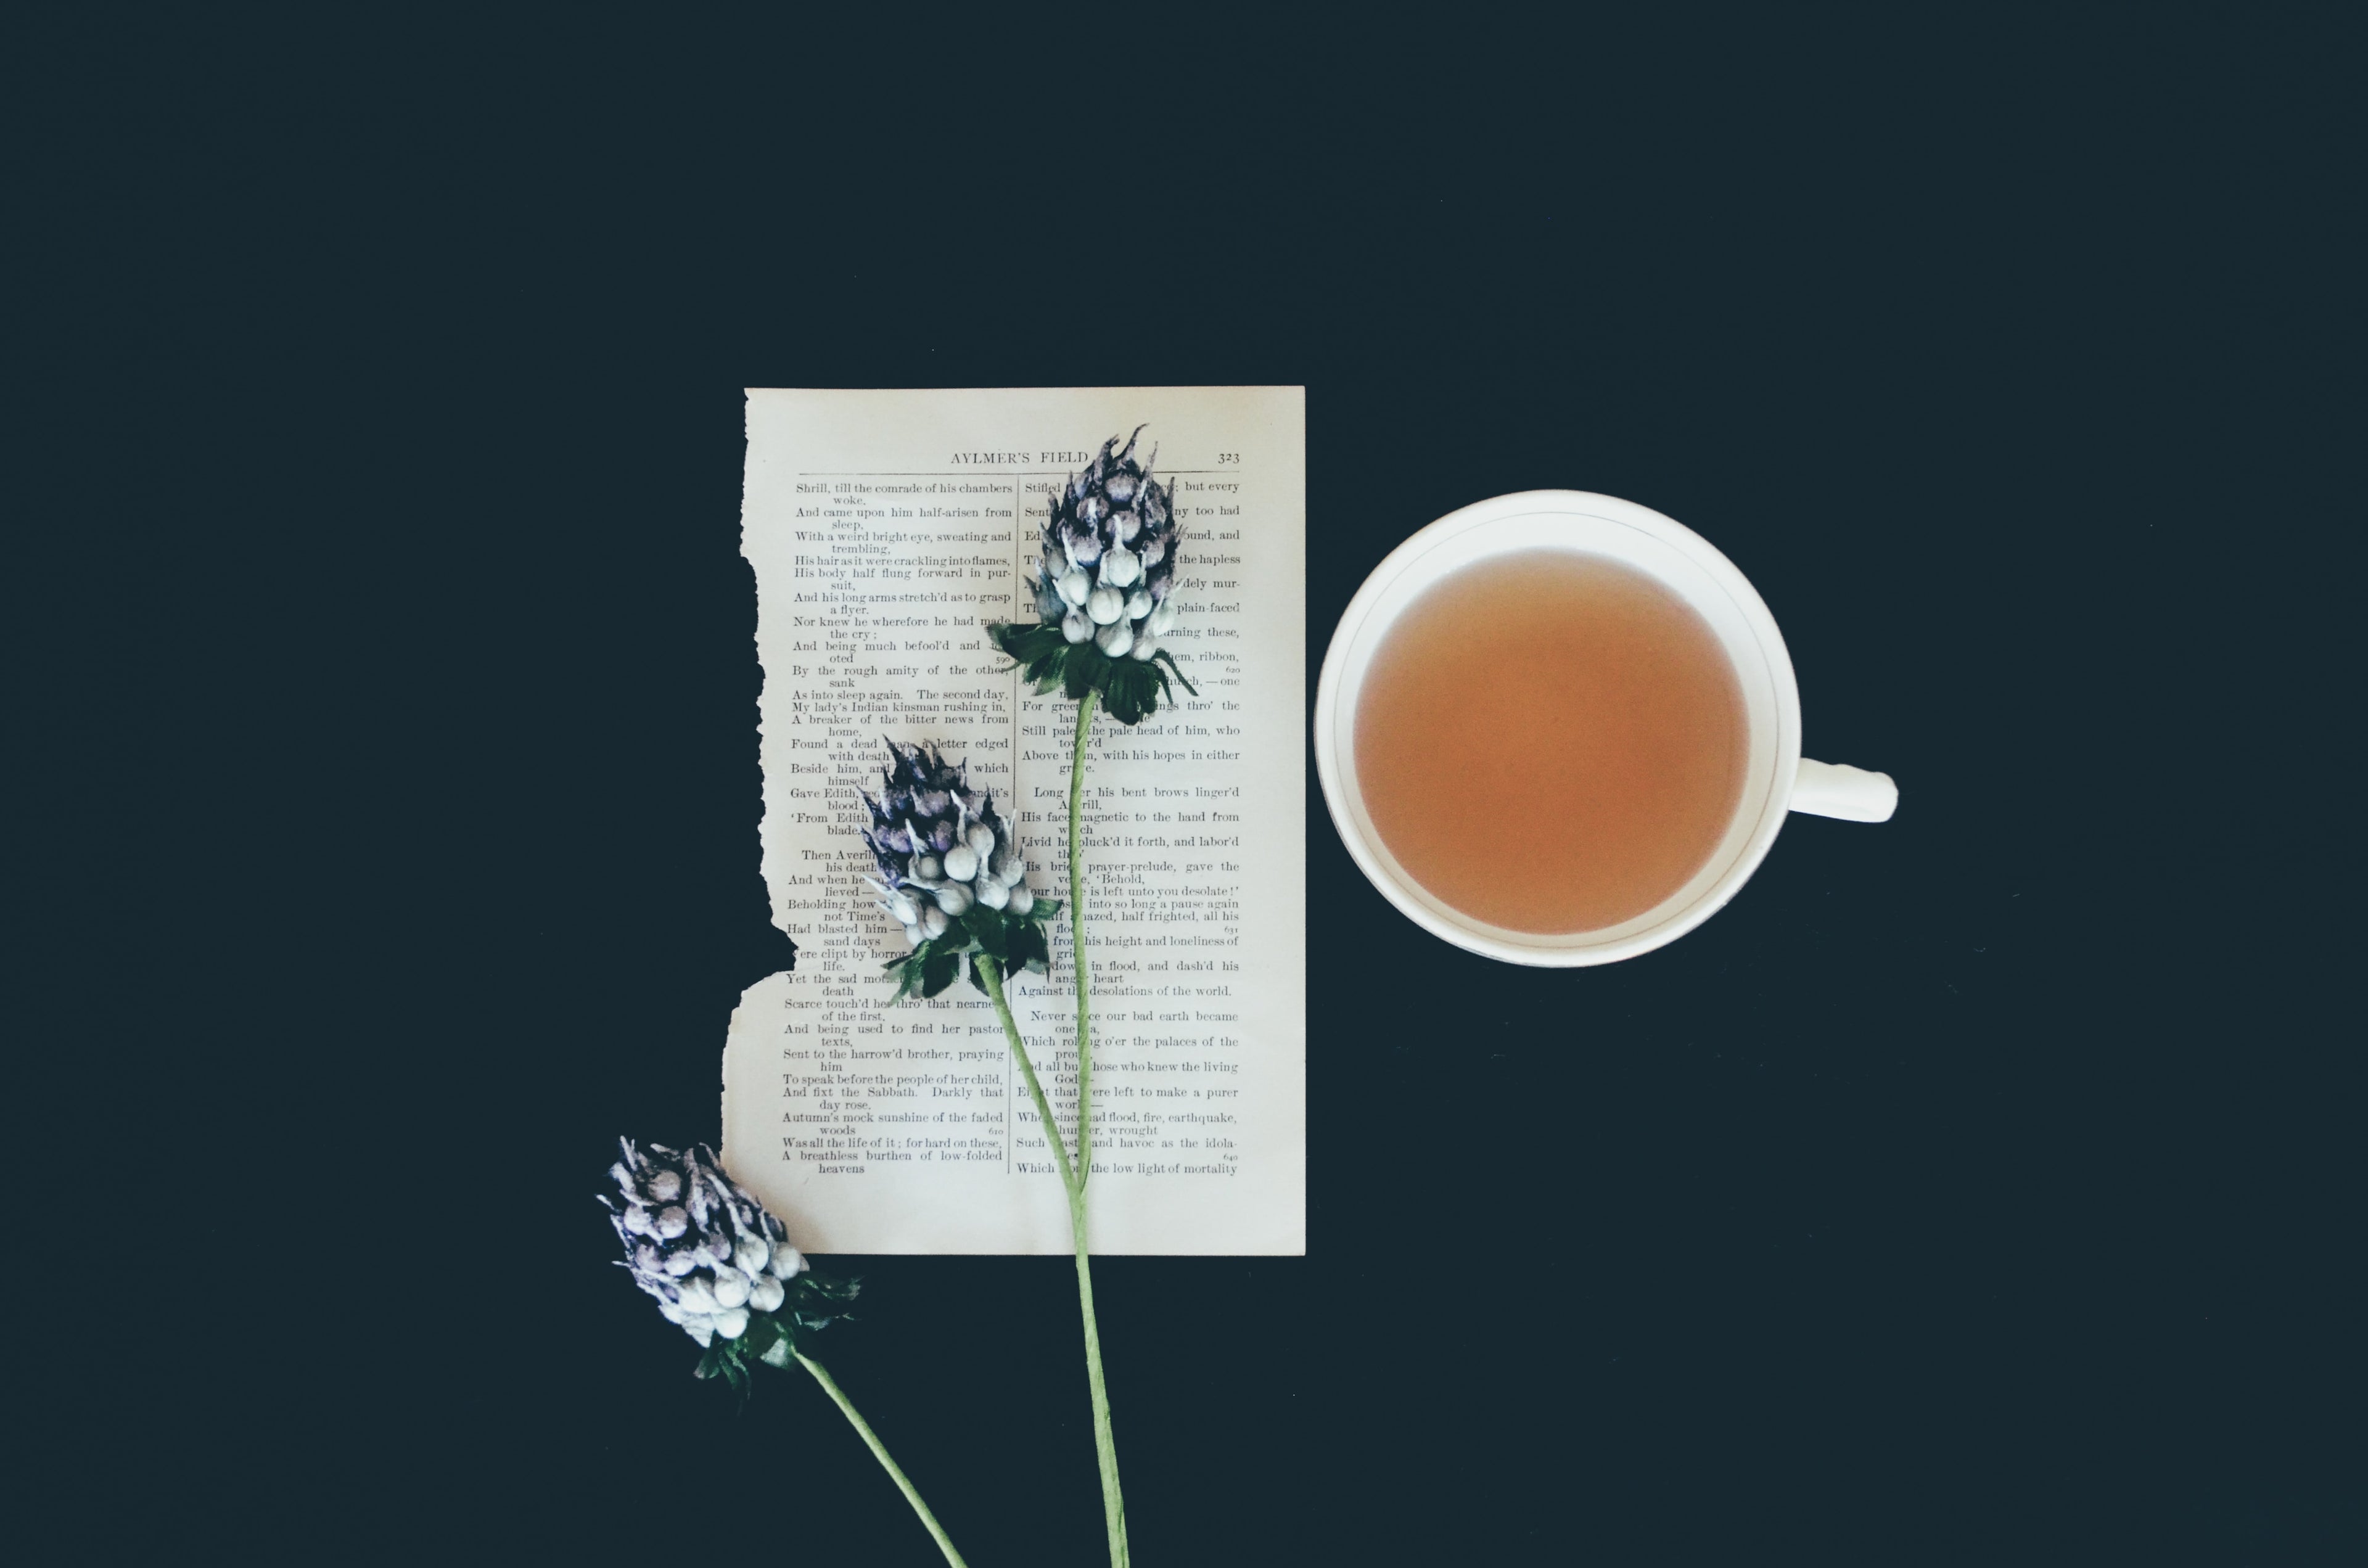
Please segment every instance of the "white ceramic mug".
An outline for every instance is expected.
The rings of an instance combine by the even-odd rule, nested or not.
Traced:
[[[1334,634],[1317,687],[1314,736],[1318,775],[1332,820],[1360,867],[1388,899],[1417,924],[1452,943],[1489,957],[1529,965],[1571,967],[1617,961],[1659,948],[1697,926],[1731,899],[1764,858],[1790,811],[1869,823],[1887,821],[1896,807],[1897,789],[1888,775],[1802,758],[1799,699],[1793,665],[1773,619],[1750,584],[1725,556],[1689,528],[1649,508],[1605,495],[1568,491],[1535,491],[1493,498],[1456,511],[1419,531],[1381,562],[1351,601]],[[1450,573],[1497,554],[1543,548],[1605,557],[1654,578],[1692,608],[1717,635],[1737,676],[1747,709],[1749,738],[1745,784],[1733,816],[1714,851],[1689,882],[1652,909],[1611,927],[1565,935],[1522,933],[1474,918],[1429,893],[1400,866],[1372,824],[1360,788],[1354,741],[1355,717],[1364,677],[1388,630],[1411,602]]]

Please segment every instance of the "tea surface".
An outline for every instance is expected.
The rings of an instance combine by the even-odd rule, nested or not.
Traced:
[[[1485,560],[1444,578],[1415,600],[1388,631],[1366,676],[1356,709],[1354,746],[1360,788],[1372,822],[1402,867],[1437,898],[1480,920],[1530,934],[1565,934],[1607,927],[1645,912],[1684,885],[1715,849],[1739,799],[1749,739],[1739,684],[1717,636],[1690,607],[1650,577],[1598,555],[1533,550]]]

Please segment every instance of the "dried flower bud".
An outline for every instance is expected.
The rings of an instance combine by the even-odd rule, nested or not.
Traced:
[[[1015,867],[1025,875],[1010,821],[997,809],[992,791],[971,789],[963,767],[947,763],[934,749],[890,744],[891,766],[884,769],[880,797],[863,797],[872,823],[863,835],[873,855],[879,876],[866,879],[914,945],[945,934],[951,922],[980,902],[999,909],[1008,903],[1001,894]],[[984,891],[990,884],[996,889],[992,899]]]
[[[1172,494],[1151,474],[1156,455],[1138,464],[1133,456],[1140,426],[1121,449],[1115,437],[1068,483],[1053,491],[1038,549],[1043,564],[1033,593],[1040,621],[1032,625],[996,623],[988,629],[996,641],[1044,691],[1061,686],[1073,702],[1091,691],[1100,694],[1105,710],[1121,723],[1135,724],[1158,709],[1175,679],[1192,690],[1190,679],[1160,639],[1173,629],[1177,612],[1168,600],[1177,579],[1178,522]],[[1090,638],[1097,646],[1092,653],[1081,646]]]
[[[781,1223],[722,1171],[711,1150],[677,1151],[655,1144],[643,1151],[628,1140],[620,1142],[623,1158],[609,1169],[622,1203],[602,1199],[626,1250],[624,1265],[639,1288],[657,1300],[661,1313],[705,1346],[717,1338],[734,1340],[748,1330],[751,1312],[774,1312],[786,1301],[786,1283],[808,1267]],[[664,1196],[683,1200],[657,1210],[659,1243],[638,1238],[630,1218]]]

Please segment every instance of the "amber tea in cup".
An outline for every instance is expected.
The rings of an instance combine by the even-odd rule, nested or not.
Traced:
[[[1504,494],[1461,508],[1417,531],[1375,565],[1342,613],[1325,656],[1312,720],[1315,764],[1326,807],[1356,867],[1397,911],[1440,939],[1497,960],[1565,969],[1622,961],[1674,942],[1714,915],[1752,878],[1790,814],[1883,823],[1897,809],[1898,787],[1888,775],[1802,756],[1800,695],[1774,617],[1740,571],[1706,540],[1653,508],[1597,493],[1548,490]]]
[[[1472,917],[1511,931],[1552,936],[1604,929],[1644,914],[1679,892],[1708,861],[1736,815],[1750,749],[1748,718],[1736,672],[1716,633],[1687,602],[1654,577],[1602,555],[1535,548],[1486,557],[1446,574],[1406,607],[1374,652],[1354,708],[1354,763],[1369,820],[1401,868],[1434,897]]]

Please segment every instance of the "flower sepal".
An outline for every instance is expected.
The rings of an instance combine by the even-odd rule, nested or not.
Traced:
[[[860,1292],[860,1280],[829,1278],[809,1273],[801,1276],[790,1289],[782,1307],[772,1312],[751,1312],[747,1328],[737,1338],[716,1338],[706,1348],[693,1372],[700,1379],[723,1378],[745,1402],[754,1367],[760,1364],[786,1370],[793,1368],[811,1337],[837,1318],[848,1316],[847,1306]]]
[[[1169,672],[1195,697],[1197,690],[1165,647],[1156,649],[1147,660],[1127,654],[1113,659],[1093,642],[1069,642],[1059,624],[993,623],[986,630],[1000,650],[1012,659],[1041,696],[1060,688],[1072,700],[1081,700],[1089,690],[1099,693],[1103,707],[1120,722],[1132,727],[1158,710],[1163,699],[1173,701]]]
[[[986,988],[975,970],[981,960],[996,964],[999,978],[1008,979],[1024,970],[1042,976],[1050,970],[1046,924],[1063,909],[1062,900],[1038,896],[1025,916],[976,904],[948,921],[943,934],[922,940],[909,952],[884,961],[882,967],[898,979],[898,989],[891,1003],[913,996],[934,997],[964,976],[984,994]]]

